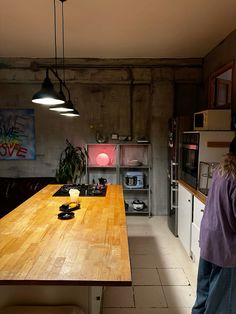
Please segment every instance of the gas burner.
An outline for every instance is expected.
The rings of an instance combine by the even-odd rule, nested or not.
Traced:
[[[84,184],[80,185],[70,184],[66,184],[62,186],[53,196],[69,196],[69,191],[71,188],[76,189],[78,189],[80,192],[80,197],[87,196],[91,197],[92,196],[106,196],[106,185],[97,184],[93,185]]]
[[[61,189],[62,192],[69,193],[69,190],[73,188],[74,189],[78,189],[79,191],[79,186],[75,184],[66,184],[62,186]]]

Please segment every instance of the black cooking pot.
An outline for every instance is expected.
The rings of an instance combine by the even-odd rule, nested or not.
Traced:
[[[102,178],[102,177],[98,179],[99,183],[99,184],[104,185],[107,183],[107,179],[106,178]]]

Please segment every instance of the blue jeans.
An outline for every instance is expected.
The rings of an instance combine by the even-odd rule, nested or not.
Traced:
[[[197,283],[197,297],[194,305],[192,309],[192,314],[236,314],[236,267],[227,268],[223,268],[209,262],[205,260],[200,257],[199,263]]]

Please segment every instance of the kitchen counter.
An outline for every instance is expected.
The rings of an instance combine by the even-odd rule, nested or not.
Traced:
[[[69,197],[53,197],[54,194],[62,185],[48,185],[19,206],[0,220],[0,285],[81,285],[85,286],[108,285],[131,285],[131,274],[128,244],[127,230],[122,187],[118,185],[111,185],[107,187],[106,197],[86,197],[80,198],[81,204],[81,209],[75,210],[75,218],[68,220],[61,220],[57,217],[60,205],[69,202]]]
[[[206,204],[206,202],[207,196],[202,193],[186,183],[186,182],[182,180],[178,180],[179,183],[185,188],[194,196],[199,199],[202,203]]]

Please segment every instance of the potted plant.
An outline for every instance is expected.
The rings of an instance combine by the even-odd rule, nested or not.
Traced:
[[[62,152],[60,156],[59,165],[57,170],[56,171],[56,178],[57,182],[62,183],[69,183],[76,184],[78,179],[80,184],[81,183],[81,179],[84,174],[85,174],[86,170],[86,159],[88,156],[87,150],[83,147],[74,147],[67,139],[66,141],[66,147]]]

